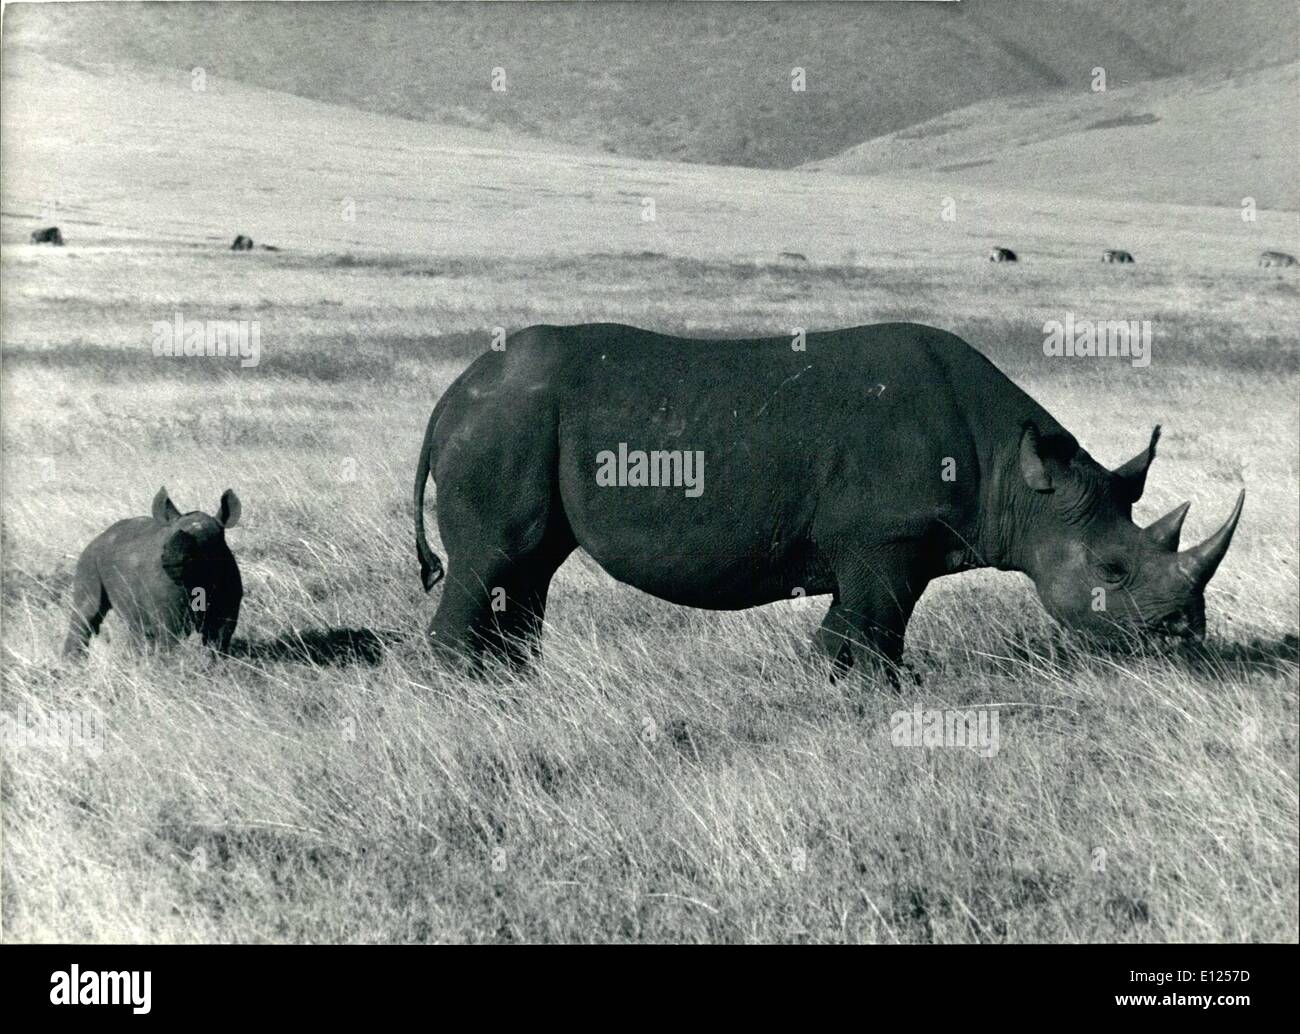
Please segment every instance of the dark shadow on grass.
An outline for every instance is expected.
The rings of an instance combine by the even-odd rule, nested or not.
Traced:
[[[1208,643],[1186,647],[1179,656],[1187,667],[1200,675],[1229,674],[1239,673],[1283,675],[1300,663],[1300,638],[1290,632],[1271,642],[1256,637],[1249,642]]]
[[[252,640],[237,638],[231,641],[230,656],[251,661],[302,663],[317,665],[341,666],[360,663],[374,665],[380,662],[387,646],[406,639],[406,635],[396,631],[359,628],[293,629],[270,639]]]
[[[1120,641],[1092,640],[1079,635],[1068,636],[1059,632],[1009,642],[1008,656],[991,660],[993,668],[1006,674],[1014,674],[1025,666],[1047,666],[1064,675],[1094,666],[1099,660],[1123,663],[1131,661],[1164,661],[1182,668],[1195,677],[1221,678],[1245,675],[1285,675],[1300,662],[1300,638],[1290,633],[1271,641],[1255,638],[1248,642],[1211,640],[1203,643],[1192,643],[1169,639]]]

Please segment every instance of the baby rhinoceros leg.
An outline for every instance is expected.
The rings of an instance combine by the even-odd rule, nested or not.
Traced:
[[[97,634],[104,618],[110,609],[110,602],[101,580],[93,557],[83,554],[77,565],[74,577],[72,613],[68,632],[64,642],[62,652],[65,659],[75,659],[83,656],[87,653],[91,636]]]
[[[208,607],[199,617],[198,626],[205,646],[221,654],[228,654],[232,637],[237,624],[242,595],[242,586],[237,566],[231,557],[229,564],[222,564],[209,580],[207,588]]]

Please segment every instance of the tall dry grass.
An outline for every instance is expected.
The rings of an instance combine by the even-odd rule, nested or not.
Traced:
[[[1091,267],[1079,274],[807,267],[605,256],[567,263],[259,256],[256,275],[231,276],[229,256],[163,249],[123,263],[110,252],[74,263],[6,253],[3,394],[3,712],[14,721],[49,712],[84,716],[105,733],[101,751],[4,747],[2,923],[9,940],[174,941],[929,941],[1293,940],[1297,939],[1297,429],[1293,283],[1276,275],[1204,282],[1146,270],[1125,282]],[[552,593],[543,665],[471,681],[440,668],[418,635],[436,603],[420,592],[411,540],[410,475],[431,402],[498,326],[611,318],[662,328],[745,333],[917,317],[965,332],[1047,405],[1105,463],[1128,458],[1157,419],[1167,427],[1141,518],[1193,497],[1189,538],[1217,527],[1239,484],[1248,488],[1247,516],[1210,594],[1211,638],[1204,654],[1113,657],[1081,652],[1049,624],[1024,578],[981,571],[936,584],[910,628],[908,658],[924,680],[900,694],[828,681],[806,648],[825,601],[798,601],[729,615],[674,608],[613,582],[580,554],[562,568]],[[244,523],[229,534],[248,590],[233,659],[212,663],[193,642],[166,658],[134,655],[113,623],[82,669],[58,661],[72,566],[79,548],[113,519],[143,512],[162,482],[183,508],[212,508],[227,485],[244,498]],[[1067,305],[1099,314],[1162,311],[1151,369],[1044,360],[1035,327]],[[190,317],[261,318],[264,360],[247,372],[147,355],[148,325],[180,308]],[[891,716],[914,705],[997,710],[998,752],[894,747]]]

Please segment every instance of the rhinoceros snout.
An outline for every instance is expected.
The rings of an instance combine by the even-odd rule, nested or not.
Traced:
[[[1192,616],[1181,614],[1162,625],[1159,631],[1176,638],[1197,642],[1202,642],[1205,637],[1205,625],[1203,619],[1198,622]]]
[[[1204,641],[1206,634],[1206,620],[1204,598],[1198,596],[1182,610],[1159,622],[1154,627],[1154,631],[1161,635],[1176,638],[1192,643],[1199,643]]]

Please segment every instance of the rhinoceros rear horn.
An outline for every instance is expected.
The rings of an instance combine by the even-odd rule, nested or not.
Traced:
[[[1148,446],[1141,452],[1111,473],[1116,480],[1117,492],[1122,501],[1130,504],[1138,501],[1143,493],[1148,469],[1156,454],[1156,449],[1161,433],[1161,425],[1155,425]]]
[[[1213,535],[1198,545],[1177,555],[1178,570],[1186,577],[1197,590],[1202,590],[1213,576],[1226,553],[1242,513],[1245,493],[1243,488],[1239,495],[1232,513],[1224,525]]]
[[[1144,529],[1145,535],[1159,547],[1171,552],[1176,552],[1179,544],[1181,531],[1186,515],[1190,507],[1190,502],[1186,502]]]

